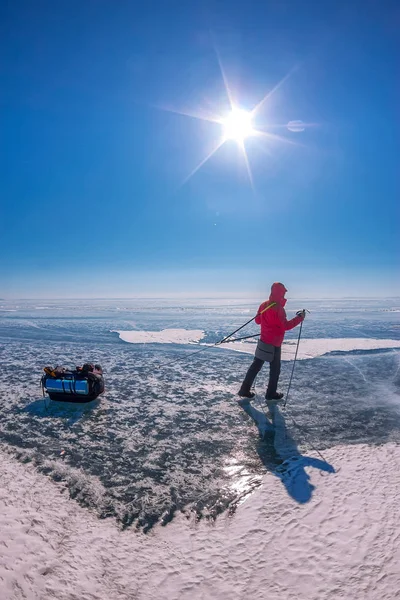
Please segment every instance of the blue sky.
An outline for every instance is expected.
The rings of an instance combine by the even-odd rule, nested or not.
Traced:
[[[159,295],[265,295],[272,280],[283,280],[293,295],[399,295],[398,209],[399,183],[396,168],[399,149],[395,82],[399,9],[395,2],[346,2],[224,1],[203,2],[86,0],[81,2],[3,2],[1,25],[2,152],[0,186],[0,297],[107,297]],[[221,125],[179,113],[225,115],[230,108],[220,68],[222,64],[234,103],[249,111],[285,77],[285,81],[268,97],[253,120],[257,129],[283,137],[281,141],[264,135],[244,140],[253,180],[252,188],[243,155],[238,143],[229,139],[192,177],[187,178],[221,138]],[[298,119],[309,125],[303,132],[290,132],[284,125]]]

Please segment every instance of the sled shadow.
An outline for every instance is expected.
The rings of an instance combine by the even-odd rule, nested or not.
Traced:
[[[306,503],[311,499],[315,486],[311,484],[310,477],[306,471],[306,467],[312,467],[327,473],[335,473],[334,467],[327,462],[320,459],[301,455],[296,443],[291,436],[286,426],[285,418],[279,406],[275,403],[268,404],[268,413],[257,409],[249,403],[239,403],[242,409],[255,421],[260,433],[260,437],[256,449],[261,461],[267,470],[273,472],[282,482],[291,497],[300,504]]]
[[[20,412],[29,414],[29,415],[41,418],[49,418],[49,417],[65,419],[68,425],[72,425],[89,413],[100,404],[101,398],[99,397],[87,403],[71,403],[51,400],[48,398],[42,398],[34,401],[22,408]]]

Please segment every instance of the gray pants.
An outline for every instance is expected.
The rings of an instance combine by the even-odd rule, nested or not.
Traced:
[[[267,396],[272,396],[277,393],[277,388],[281,367],[281,347],[275,347],[274,357],[270,365],[269,381],[266,393]],[[261,369],[265,361],[255,357],[251,365],[248,370],[241,387],[239,393],[249,393],[252,386],[257,375]]]

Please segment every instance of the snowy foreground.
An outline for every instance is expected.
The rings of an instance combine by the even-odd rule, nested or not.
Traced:
[[[263,404],[269,369],[263,368],[256,381],[256,396],[252,403],[238,403],[237,392],[256,346],[248,340],[211,348],[256,313],[258,302],[119,299],[115,300],[13,301],[0,304],[0,600],[337,600],[388,600],[399,598],[400,582],[400,378],[399,299],[290,300],[289,317],[304,305],[311,311],[304,325],[287,409]],[[102,364],[106,379],[106,392],[100,400],[80,406],[45,401],[38,386],[44,365],[78,365],[88,361]],[[279,389],[287,394],[299,332],[297,328],[286,335]],[[260,332],[252,323],[240,332],[247,336]]]
[[[266,473],[262,486],[241,505],[233,517],[221,515],[215,523],[201,521],[197,524],[181,515],[165,527],[157,526],[147,535],[132,529],[120,531],[112,519],[101,520],[69,498],[62,484],[56,484],[37,472],[32,464],[20,464],[3,449],[0,453],[0,596],[1,600],[34,599],[40,600],[149,599],[222,599],[317,600],[341,598],[355,600],[395,599],[400,589],[400,512],[397,507],[400,494],[400,446],[389,443],[381,446],[358,445],[333,447],[324,451],[324,457],[336,472],[329,473],[306,465],[307,459],[303,457],[289,465],[281,479],[272,473]],[[296,502],[287,492],[287,488],[305,484],[307,474],[314,489],[310,501],[303,504]]]

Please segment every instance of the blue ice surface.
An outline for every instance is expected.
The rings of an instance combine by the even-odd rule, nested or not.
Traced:
[[[237,503],[259,486],[266,470],[277,474],[294,502],[303,503],[313,498],[305,466],[332,472],[336,465],[324,464],[318,452],[339,444],[400,442],[400,354],[398,350],[334,353],[297,363],[287,410],[279,412],[279,428],[273,423],[260,429],[258,420],[264,416],[263,398],[268,372],[265,366],[257,379],[258,402],[250,404],[260,415],[248,414],[237,404],[236,393],[252,356],[219,349],[210,349],[189,360],[194,345],[156,344],[130,344],[120,340],[115,330],[160,330],[166,328],[203,329],[209,342],[217,341],[249,319],[258,306],[255,302],[193,301],[184,302],[139,300],[82,301],[25,301],[0,303],[0,433],[2,443],[21,460],[32,460],[38,469],[65,483],[72,497],[95,510],[102,517],[113,516],[125,526],[135,524],[147,530],[158,522],[167,523],[179,509],[202,518],[212,518],[226,510],[233,512]],[[373,300],[305,301],[287,303],[288,316],[304,306],[312,310],[302,329],[306,337],[400,339],[399,299]],[[105,372],[106,392],[100,400],[80,406],[43,400],[39,384],[44,365],[73,367],[88,361],[101,363]],[[285,392],[292,365],[289,361],[282,366],[281,389]],[[259,329],[251,324],[243,333],[250,334]],[[286,337],[297,339],[297,328]]]

